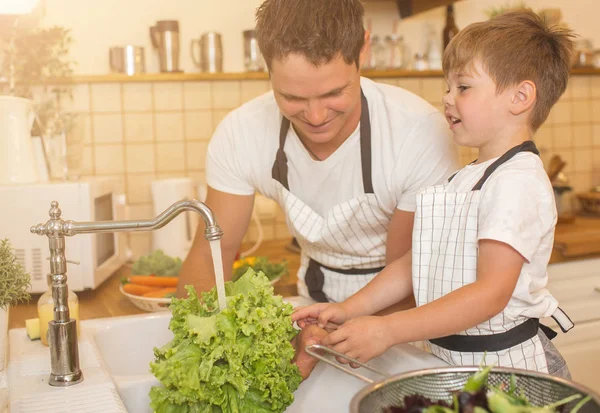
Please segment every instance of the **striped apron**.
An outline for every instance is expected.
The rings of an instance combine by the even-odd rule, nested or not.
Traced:
[[[362,176],[364,193],[354,198],[334,206],[322,216],[316,212],[291,192],[288,181],[288,165],[284,147],[290,125],[290,121],[284,117],[281,124],[279,139],[280,143],[272,170],[272,178],[278,183],[276,197],[285,213],[288,227],[300,245],[302,253],[298,286],[299,294],[320,302],[341,302],[363,287],[381,271],[385,265],[387,230],[391,217],[379,204],[373,189],[371,166],[371,132],[369,110],[367,100],[361,90],[360,144]]]
[[[475,282],[477,277],[478,235],[478,210],[481,188],[489,177],[497,168],[520,152],[528,151],[540,155],[534,143],[528,141],[511,149],[488,167],[483,176],[470,192],[450,192],[447,184],[427,188],[418,194],[413,235],[413,287],[417,306],[424,305],[468,284]],[[547,360],[554,359],[538,335],[539,328],[551,339],[556,335],[554,331],[540,324],[538,319],[521,318],[516,320],[510,320],[503,311],[486,322],[455,335],[429,340],[431,352],[452,365],[480,365],[485,352],[485,364],[548,372]],[[574,325],[562,310],[558,309],[553,316],[563,331],[568,331]]]

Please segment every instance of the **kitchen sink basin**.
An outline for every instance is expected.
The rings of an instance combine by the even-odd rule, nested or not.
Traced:
[[[167,311],[160,313],[82,321],[82,328],[93,339],[105,368],[112,379],[129,413],[151,413],[148,394],[151,387],[160,384],[149,371],[149,364],[153,359],[153,348],[162,346],[172,339],[172,333],[167,329],[172,314]],[[337,413],[346,413],[352,396],[367,384],[324,363],[319,363],[309,378],[301,384],[295,395],[295,402],[287,409],[285,413],[300,413],[311,411]],[[410,345],[393,346],[388,352],[369,363],[372,367],[391,374],[423,368],[445,366],[443,361]],[[295,306],[306,304],[297,296],[286,300]],[[376,380],[383,379],[368,371],[359,372]]]

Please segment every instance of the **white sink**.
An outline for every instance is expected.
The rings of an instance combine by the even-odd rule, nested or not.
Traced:
[[[91,320],[82,322],[82,329],[92,336],[105,368],[112,379],[126,408],[129,413],[152,413],[149,403],[149,392],[151,387],[161,385],[150,372],[149,363],[154,359],[153,348],[162,346],[174,338],[168,327],[171,317],[171,313],[167,311],[148,315]]]
[[[83,321],[82,326],[96,344],[99,354],[121,397],[123,402],[129,413],[151,413],[148,394],[151,387],[160,384],[149,371],[149,363],[154,359],[153,348],[162,346],[173,338],[168,326],[171,316],[170,312],[154,314]],[[304,413],[310,411],[337,413],[346,413],[352,396],[367,384],[324,363],[320,363],[308,379],[301,384],[295,395],[295,402],[287,409],[285,413]],[[425,368],[446,365],[443,361],[410,345],[395,346],[380,357],[370,362],[372,366],[390,374]],[[294,297],[286,300],[294,305],[303,304],[299,298]],[[377,379],[382,378],[361,370],[361,374]]]

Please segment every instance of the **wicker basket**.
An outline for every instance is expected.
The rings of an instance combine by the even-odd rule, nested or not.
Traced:
[[[582,208],[582,210],[588,214],[600,216],[600,192],[596,192],[592,191],[592,192],[579,193],[577,196]]]

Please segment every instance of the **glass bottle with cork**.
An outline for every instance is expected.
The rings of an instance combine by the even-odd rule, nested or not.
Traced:
[[[40,339],[43,344],[47,346],[48,344],[47,338],[48,324],[49,321],[54,320],[54,301],[52,295],[52,282],[51,275],[48,273],[47,280],[49,288],[39,299],[37,305],[40,330]],[[68,287],[68,300],[69,314],[71,319],[75,319],[77,322],[77,326],[78,336],[80,331],[79,308],[78,296]]]
[[[455,21],[454,7],[453,3],[447,6],[446,20],[446,24],[443,31],[443,43],[444,51],[447,46],[451,40],[459,31]]]

